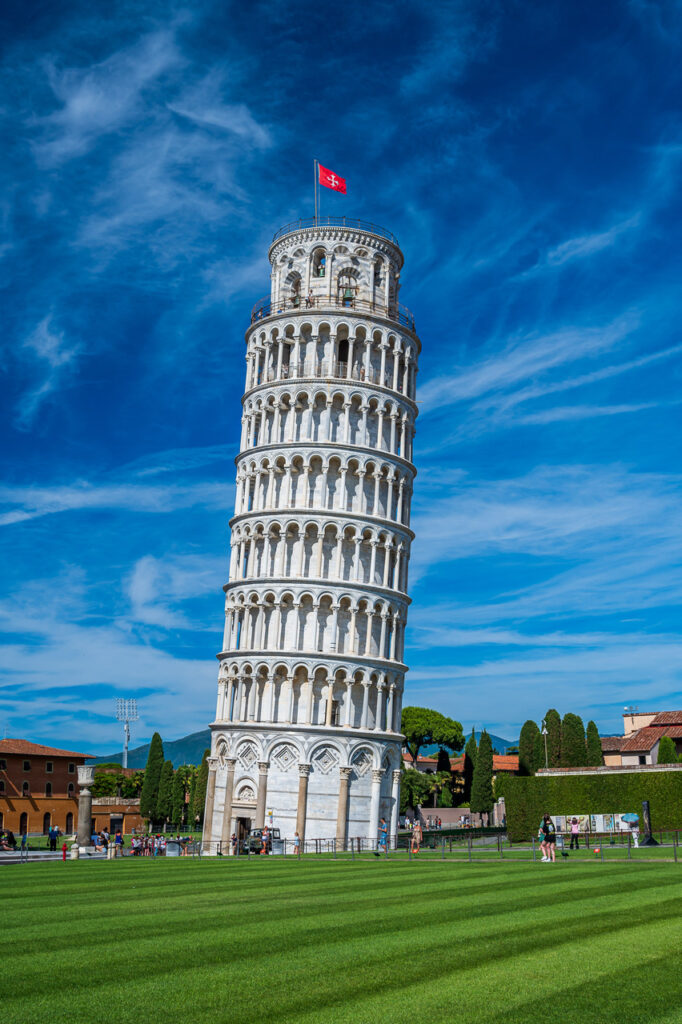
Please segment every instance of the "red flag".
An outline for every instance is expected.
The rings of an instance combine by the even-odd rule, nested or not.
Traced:
[[[333,190],[346,194],[346,181],[338,176],[330,170],[318,164],[319,172],[319,180],[320,184]]]

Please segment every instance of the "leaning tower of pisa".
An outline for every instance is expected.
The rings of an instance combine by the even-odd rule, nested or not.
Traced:
[[[380,815],[395,834],[398,822],[401,707],[406,666],[403,659],[410,543],[410,504],[415,471],[412,460],[417,362],[420,346],[411,314],[397,301],[403,256],[394,235],[375,225],[339,217],[293,222],[277,232],[270,247],[271,292],[254,307],[246,336],[246,377],[228,582],[225,586],[225,627],[209,765],[204,842],[227,844],[232,833],[269,823],[290,839],[297,830],[302,839],[376,839]]]

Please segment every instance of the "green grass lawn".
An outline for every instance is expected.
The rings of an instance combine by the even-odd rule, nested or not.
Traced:
[[[294,1022],[322,1024],[422,1024],[519,1024],[551,1020],[580,1024],[681,1023],[682,864],[570,860],[558,864],[440,862],[433,856],[421,862],[333,859],[133,859],[4,866],[1,876],[4,931],[0,1008],[3,1024],[21,1024],[64,1019],[73,1024],[103,1024],[161,1020],[169,1022]]]

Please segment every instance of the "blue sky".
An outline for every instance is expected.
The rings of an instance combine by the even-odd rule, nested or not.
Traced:
[[[1,401],[2,428],[0,727],[4,734],[105,752],[121,746],[113,698],[137,695],[142,716],[132,739],[142,742],[157,728],[168,740],[205,726],[213,717],[237,444],[244,371],[243,334],[251,305],[268,291],[267,244],[278,225],[312,213],[312,157],[348,178],[348,196],[324,192],[323,211],[372,219],[397,234],[407,259],[400,298],[413,310],[422,341],[411,574],[407,701],[437,707],[464,722],[513,738],[522,722],[551,706],[595,719],[603,732],[619,730],[623,704],[655,709],[681,707],[680,399],[682,342],[679,326],[682,139],[682,5],[666,1],[376,3],[331,8],[318,3],[43,5],[6,7],[0,86],[3,123]]]

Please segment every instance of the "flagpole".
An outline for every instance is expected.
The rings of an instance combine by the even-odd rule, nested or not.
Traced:
[[[314,185],[315,207],[315,224],[317,225],[318,210],[317,189],[317,176],[318,178],[317,169],[317,161],[318,160],[314,159]]]

